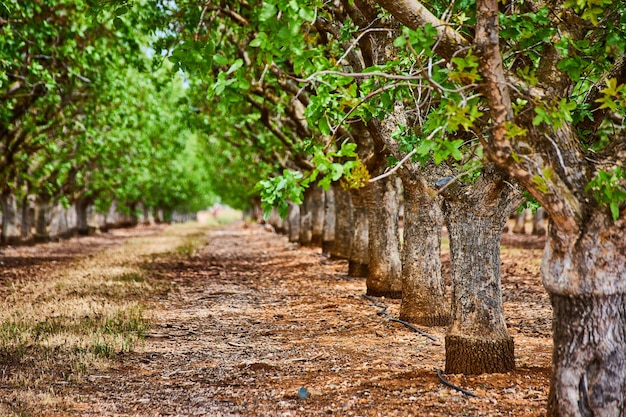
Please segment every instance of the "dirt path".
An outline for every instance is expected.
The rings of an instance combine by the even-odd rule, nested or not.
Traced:
[[[541,287],[538,271],[540,246],[530,238],[521,243],[509,240],[503,254],[503,279],[508,322],[516,342],[517,373],[476,376],[447,375],[448,380],[479,395],[472,399],[441,384],[434,370],[444,368],[444,328],[423,329],[438,339],[434,342],[379,314],[381,308],[361,296],[365,291],[364,279],[346,278],[346,262],[327,260],[318,249],[298,248],[283,237],[265,231],[259,226],[240,223],[208,231],[207,243],[190,256],[154,256],[142,265],[154,279],[174,282],[174,289],[153,302],[152,323],[143,345],[134,351],[117,355],[111,367],[86,372],[81,379],[56,386],[55,397],[42,402],[43,408],[22,407],[31,415],[62,416],[370,416],[539,416],[545,413],[551,351],[549,302]],[[386,305],[391,317],[397,316],[399,301],[379,299],[377,303]],[[310,398],[299,398],[299,388],[305,387]]]

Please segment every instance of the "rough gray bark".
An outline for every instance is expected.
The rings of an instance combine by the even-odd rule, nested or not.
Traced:
[[[95,233],[95,229],[91,228],[88,223],[88,208],[91,202],[86,198],[83,197],[78,199],[75,203],[75,207],[77,226],[77,231],[79,235],[86,236]]]
[[[349,259],[351,251],[353,228],[353,217],[352,202],[350,192],[344,189],[338,184],[332,184],[335,202],[335,235],[331,252],[331,257],[341,259]]]
[[[513,228],[513,233],[520,234],[525,234],[526,226],[526,222],[528,217],[531,216],[531,210],[527,208],[516,214],[515,219],[515,224]]]
[[[142,203],[141,202],[142,208],[141,210],[142,214],[141,223],[145,225],[154,225],[155,223],[154,218],[151,213],[149,207]]]
[[[11,245],[19,244],[21,240],[20,219],[17,206],[17,200],[14,194],[8,190],[0,194],[0,201],[2,208],[2,244]]]
[[[300,213],[299,220],[300,218],[299,233],[299,237],[298,241],[300,245],[307,246],[312,245],[312,212],[306,212],[304,205],[300,205]]]
[[[287,218],[288,226],[289,231],[288,236],[289,241],[294,243],[299,241],[300,229],[300,206],[290,202],[289,205],[289,209]]]
[[[280,216],[276,208],[273,208],[267,221],[274,229],[277,233],[284,233],[286,229],[284,225],[284,221],[283,220]]]
[[[308,201],[306,201],[307,207],[307,211],[311,213],[311,244],[314,246],[322,246],[324,229],[324,223],[325,205],[324,196],[325,198],[324,190],[320,187],[316,185],[311,185],[307,191],[309,195]]]
[[[427,186],[421,177],[415,177],[406,170],[401,170],[404,189],[404,242],[402,250],[402,271],[403,293],[400,311],[400,319],[425,326],[447,326],[450,322],[450,306],[445,293],[445,286],[441,270],[440,248],[443,217],[439,204],[435,199],[429,195]]]
[[[322,252],[326,255],[331,255],[335,237],[336,217],[334,190],[332,187],[325,191],[324,204],[324,220],[322,244]]]
[[[41,243],[47,242],[50,240],[49,227],[51,220],[51,200],[49,196],[45,195],[38,195],[35,202],[35,232],[34,241]]]
[[[30,200],[28,196],[24,196],[21,201],[21,244],[29,244],[33,242],[32,229],[34,214],[31,209],[31,204]]]
[[[368,222],[368,242],[369,253],[368,272],[366,284],[368,295],[377,296],[384,296],[390,298],[402,298],[402,266],[400,256],[400,243],[398,225],[398,218],[400,199],[400,191],[396,176],[390,176],[369,184],[364,189],[367,208]]]
[[[605,87],[605,77],[618,78],[618,84],[623,84],[626,77],[626,61],[622,56],[615,60],[613,67],[593,87],[585,100],[593,115],[593,122],[533,125],[532,118],[534,103],[514,116],[509,92],[524,97],[534,97],[540,106],[564,99],[570,100],[567,91],[576,91],[570,78],[558,68],[562,58],[554,45],[548,43],[537,67],[538,83],[531,86],[518,82],[502,63],[498,17],[498,2],[494,0],[477,0],[476,7],[475,43],[473,50],[478,58],[482,93],[486,100],[489,120],[483,142],[485,155],[530,192],[546,210],[550,218],[547,244],[542,266],[542,275],[546,289],[552,294],[554,306],[554,339],[555,353],[548,416],[626,416],[625,387],[626,373],[623,368],[626,346],[622,332],[626,325],[623,309],[626,286],[626,209],[622,203],[618,220],[613,221],[607,207],[598,204],[589,196],[586,186],[599,169],[608,170],[620,165],[626,158],[626,142],[623,135],[612,138],[601,155],[583,146],[599,140],[594,130],[608,119],[607,114],[599,111],[598,91]],[[571,44],[587,36],[591,25],[584,25],[572,10],[557,2],[548,4],[553,27],[570,39]],[[431,16],[418,1],[409,0],[397,2],[376,0],[410,29],[417,29]],[[527,134],[511,139],[507,132],[507,121],[513,121],[527,130]],[[448,48],[455,53],[467,50],[463,43]],[[544,170],[550,170],[549,181],[534,181],[542,177]],[[589,133],[585,138],[578,135],[586,128]],[[442,52],[443,57],[449,60],[451,56]]]
[[[553,310],[553,372],[550,390],[548,409],[548,416],[624,416],[626,412],[626,267],[626,226],[625,209],[618,221],[613,222],[608,213],[598,210],[587,220],[586,229],[573,246],[563,246],[559,240],[557,232],[551,224],[546,248],[542,262],[543,284],[551,295]]]
[[[367,190],[364,188],[356,190],[350,190],[351,201],[352,203],[353,233],[351,243],[351,249],[349,259],[348,275],[352,277],[367,277],[368,273],[369,254],[368,219],[366,200],[364,194]]]
[[[66,239],[74,235],[75,229],[75,210],[67,209],[63,207],[59,202],[51,209],[50,235],[51,239]]]
[[[544,207],[539,207],[536,211],[533,216],[533,227],[532,234],[535,235],[542,236],[546,235],[547,230],[546,223],[546,215]]]
[[[446,336],[446,373],[480,374],[511,371],[515,369],[513,340],[508,332],[504,317],[500,276],[500,244],[502,231],[512,209],[521,203],[521,194],[507,183],[493,165],[487,165],[476,183],[466,186],[455,183],[444,192],[444,217],[449,232],[452,278],[452,321]]]
[[[626,356],[624,349],[626,342],[626,297],[623,293],[612,295],[597,295],[575,296],[552,294],[551,298],[553,309],[553,336],[555,343],[553,354],[553,375],[549,398],[549,416],[623,416],[626,387],[624,380],[626,373]]]
[[[320,187],[312,185],[305,190],[303,202],[300,208],[300,234],[299,243],[304,246],[321,246],[322,242],[324,210],[323,191]]]

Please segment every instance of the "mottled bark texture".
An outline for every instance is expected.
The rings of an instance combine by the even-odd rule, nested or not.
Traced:
[[[514,370],[514,345],[506,326],[503,309],[500,276],[500,248],[501,234],[510,212],[521,202],[519,192],[507,183],[493,165],[487,165],[477,181],[471,185],[453,184],[443,193],[445,198],[443,207],[445,220],[449,232],[452,278],[452,321],[446,336],[446,373],[478,374],[483,373],[506,372]]]
[[[306,212],[304,205],[300,205],[300,214],[299,237],[298,244],[305,246],[309,246],[312,244],[312,240],[311,219],[312,215],[310,212]]]
[[[547,231],[546,222],[546,215],[545,210],[540,206],[533,215],[533,222],[532,235],[545,236]]]
[[[51,198],[46,195],[40,195],[36,197],[35,206],[35,233],[34,240],[41,243],[50,241],[50,237],[48,228],[51,221]]]
[[[368,191],[364,189],[350,190],[353,218],[353,231],[349,261],[348,276],[355,277],[367,277],[368,273],[369,253],[368,220],[366,200],[364,194]]]
[[[312,245],[321,247],[323,239],[325,204],[325,197],[324,190],[320,187],[316,185],[311,185],[307,191],[309,195],[307,203],[307,211],[311,213],[311,221]]]
[[[600,168],[608,172],[626,161],[626,142],[623,135],[611,137],[600,154],[591,145],[602,140],[595,129],[602,124],[616,124],[609,116],[612,111],[599,109],[601,103],[596,100],[606,85],[605,78],[616,78],[618,86],[626,80],[626,59],[616,55],[613,67],[593,85],[583,103],[594,118],[575,125],[571,122],[532,124],[534,106],[549,106],[562,99],[573,100],[569,93],[578,91],[570,77],[559,68],[562,50],[550,42],[545,45],[536,74],[539,81],[532,86],[516,81],[515,74],[503,66],[499,47],[503,44],[499,32],[497,0],[477,0],[474,51],[479,60],[480,89],[487,102],[483,145],[485,155],[501,169],[525,187],[540,203],[549,215],[548,238],[542,266],[544,285],[552,295],[554,305],[554,339],[555,353],[548,416],[625,416],[624,386],[626,378],[623,365],[626,348],[623,333],[625,325],[623,306],[626,287],[626,208],[621,204],[619,218],[614,222],[607,207],[596,202],[585,189]],[[568,39],[570,46],[589,36],[593,26],[583,24],[573,9],[564,7],[561,2],[545,3],[550,9],[548,15],[561,39]],[[419,29],[432,15],[418,1],[377,1],[410,29]],[[533,97],[534,102],[514,116],[508,89],[519,98]],[[527,130],[527,134],[511,137],[506,124],[511,121]],[[461,55],[468,44],[458,43],[442,49]],[[513,51],[522,58],[528,57],[525,51]],[[452,55],[442,54],[449,61]],[[621,119],[615,131],[620,131]]]
[[[31,202],[28,196],[24,196],[21,200],[21,244],[31,244],[33,241],[32,231],[32,227],[34,219],[34,210],[31,210]]]
[[[286,231],[285,223],[284,221],[280,216],[277,209],[273,208],[267,221],[274,229],[276,233],[284,234]]]
[[[289,203],[289,209],[287,218],[288,228],[288,237],[289,241],[294,243],[299,241],[300,229],[300,206],[293,203]]]
[[[422,178],[414,176],[406,170],[401,170],[404,190],[405,207],[404,212],[404,241],[402,251],[402,277],[403,293],[400,311],[400,319],[425,326],[447,326],[450,322],[450,306],[445,293],[445,286],[441,270],[440,247],[443,218],[439,204],[433,196],[429,194],[427,186]]]
[[[353,228],[353,219],[352,202],[350,192],[344,189],[338,184],[333,184],[333,188],[335,203],[335,234],[333,244],[331,251],[331,257],[341,259],[349,259],[351,251]]]
[[[9,245],[19,244],[21,240],[20,222],[21,222],[18,210],[17,200],[15,196],[12,192],[6,191],[0,194],[2,210],[2,244]]]
[[[552,294],[551,298],[553,309],[553,336],[555,343],[553,354],[553,375],[549,398],[549,416],[602,416],[619,417],[624,415],[626,362],[626,296],[622,294],[604,295],[571,296]]]
[[[336,218],[335,207],[334,190],[332,187],[325,191],[324,202],[324,221],[322,243],[322,253],[328,256],[331,255],[335,237]]]
[[[563,245],[551,224],[546,248],[542,262],[542,273],[545,287],[550,292],[553,308],[553,372],[549,397],[548,416],[626,416],[626,294],[626,222],[624,210],[619,220],[614,223],[608,213],[597,210],[588,220],[583,234],[571,245]]]
[[[367,295],[382,296],[398,299],[402,297],[402,268],[400,256],[400,243],[398,225],[398,217],[401,191],[396,176],[393,175],[368,184],[364,189],[367,208],[368,221],[369,257],[367,281],[366,279]]]
[[[304,192],[304,200],[300,210],[300,244],[306,246],[321,246],[323,233],[324,205],[324,197],[323,190],[317,186],[311,186]]]
[[[75,204],[76,215],[77,221],[77,230],[79,235],[85,236],[94,233],[95,229],[91,231],[88,222],[88,208],[91,202],[86,198],[78,198]]]
[[[431,165],[424,167],[419,163],[407,161],[399,171],[403,181],[405,202],[404,215],[404,240],[401,257],[402,261],[402,303],[400,315],[406,320],[425,325],[447,325],[449,315],[441,273],[440,252],[440,241],[442,222],[439,208],[433,205],[436,192],[433,188],[435,181],[448,171],[445,167]],[[402,103],[397,103],[392,113],[388,114],[383,122],[373,120],[368,123],[368,128],[375,142],[383,144],[399,161],[407,155],[400,150],[400,144],[392,135],[400,126],[408,126],[407,113]],[[433,183],[428,187],[427,182]]]

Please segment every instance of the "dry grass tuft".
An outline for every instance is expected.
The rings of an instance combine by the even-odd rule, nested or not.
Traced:
[[[46,401],[62,401],[54,391],[54,387],[72,381],[106,368],[116,356],[139,348],[145,333],[150,325],[150,304],[173,288],[171,284],[151,275],[145,266],[163,257],[192,256],[198,247],[204,244],[207,226],[191,223],[171,226],[159,234],[147,238],[131,239],[119,247],[61,267],[49,276],[13,284],[0,301],[0,381],[14,388],[11,413],[5,413],[0,403],[0,415],[31,415],[26,411],[21,411],[20,404],[31,404]]]

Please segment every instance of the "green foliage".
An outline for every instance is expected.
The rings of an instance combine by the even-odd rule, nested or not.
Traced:
[[[277,208],[279,214],[283,219],[287,216],[289,207],[287,201],[290,201],[295,204],[301,204],[303,200],[303,191],[305,187],[303,183],[303,175],[296,171],[284,170],[281,176],[274,177],[269,179],[260,181],[257,188],[261,196],[262,207],[265,213],[267,219],[273,207]]]
[[[591,192],[596,201],[600,204],[608,205],[610,209],[613,220],[617,220],[620,214],[619,205],[626,201],[626,188],[623,181],[626,180],[626,171],[620,167],[616,167],[612,171],[608,172],[602,170],[598,170],[593,180],[587,185],[586,190]]]
[[[594,25],[598,25],[600,17],[605,13],[605,6],[611,5],[614,2],[610,0],[567,0],[564,5],[566,7],[572,7],[579,13],[581,13],[581,18],[591,21]]]
[[[562,126],[565,123],[569,123],[573,122],[572,112],[576,109],[577,106],[575,102],[569,102],[564,98],[558,102],[548,107],[535,106],[535,116],[532,122],[535,126],[544,123],[558,127]]]
[[[614,77],[606,80],[606,87],[601,90],[602,95],[603,96],[596,100],[600,105],[599,109],[607,108],[614,112],[619,109],[626,109],[626,84],[617,85],[617,81]]]

